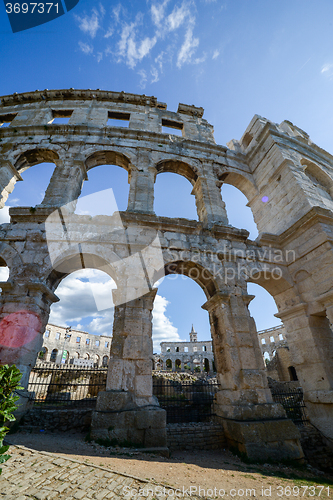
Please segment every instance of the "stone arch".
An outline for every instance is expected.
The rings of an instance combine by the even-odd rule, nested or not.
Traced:
[[[170,369],[168,370],[172,369],[172,362],[170,358],[168,358],[165,362],[165,366],[167,370]]]
[[[208,359],[206,358],[204,358],[204,371],[207,373],[211,372],[210,371],[210,364]]]
[[[119,279],[113,266],[104,257],[94,253],[90,253],[80,252],[76,249],[71,248],[54,260],[53,265],[50,265],[45,274],[47,276],[46,281],[49,287],[54,291],[59,285],[61,281],[73,272],[84,269],[94,269],[102,271],[109,275],[116,283]],[[112,253],[111,257],[113,261],[119,260],[119,257]]]
[[[89,360],[90,360],[90,356],[91,357],[89,353],[87,351],[84,355],[84,359]]]
[[[92,169],[100,165],[115,165],[125,169],[130,173],[131,169],[131,160],[126,156],[122,153],[112,150],[100,150],[91,154],[86,158],[85,163],[87,172]]]
[[[208,299],[213,296],[216,292],[218,288],[215,280],[213,276],[210,271],[201,265],[196,262],[180,260],[168,263],[164,267],[164,272],[166,276],[170,274],[182,274],[192,279],[197,283],[198,283],[203,290],[207,298]],[[163,274],[161,271],[155,278],[156,282]]]
[[[238,172],[227,167],[221,167],[216,172],[218,180],[223,184],[224,183],[229,184],[240,190],[246,197],[249,203],[259,192],[252,175]]]
[[[301,159],[300,163],[302,164],[305,173],[307,177],[312,183],[316,188],[321,196],[325,199],[332,203],[333,199],[333,180],[320,166],[313,162],[309,160],[305,159]]]
[[[194,186],[195,183],[199,176],[198,168],[189,163],[179,160],[175,160],[171,159],[169,160],[163,160],[159,162],[155,165],[156,173],[157,174],[165,172],[174,173],[178,174],[184,177]]]
[[[109,357],[106,355],[104,355],[102,359],[102,365],[103,367],[107,367],[108,365]]]
[[[2,242],[1,244],[0,242],[0,267],[8,267],[10,274],[13,269],[15,269],[20,268],[23,264],[22,258],[20,254],[18,253],[16,249],[6,243]],[[9,278],[7,279],[10,279],[10,275]]]
[[[175,361],[175,368],[176,370],[180,370],[181,368],[181,360],[177,358]]]
[[[59,158],[58,153],[53,150],[49,149],[37,148],[27,150],[19,155],[15,162],[15,167],[19,173],[23,172],[32,166],[42,163],[56,163]]]

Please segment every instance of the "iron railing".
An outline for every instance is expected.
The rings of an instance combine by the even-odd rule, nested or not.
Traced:
[[[220,389],[216,381],[209,380],[183,381],[168,380],[162,378],[158,379],[153,379],[153,393],[157,398],[161,407],[167,411],[167,423],[196,422],[202,422],[209,421],[213,414],[212,408],[216,392]]]
[[[297,426],[302,426],[307,425],[309,421],[306,412],[306,408],[303,397],[303,391],[301,387],[293,389],[289,389],[286,391],[280,391],[275,388],[271,388],[272,395],[274,402],[279,403],[283,406],[286,412],[287,417],[293,421]]]
[[[93,368],[59,367],[34,367],[30,375],[28,390],[31,394],[31,398],[34,402],[34,407],[46,408],[85,407],[94,408],[97,398],[98,391],[105,390],[107,372],[106,368],[97,369]]]

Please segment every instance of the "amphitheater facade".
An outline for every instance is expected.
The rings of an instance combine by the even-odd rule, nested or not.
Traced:
[[[215,143],[212,126],[203,117],[203,108],[180,103],[177,112],[169,111],[166,104],[148,96],[104,91],[69,90],[40,91],[2,96],[0,106],[0,164],[1,206],[5,205],[25,169],[44,162],[54,163],[55,168],[42,202],[35,207],[10,207],[10,222],[0,227],[0,264],[9,268],[9,279],[1,284],[0,363],[16,363],[23,373],[22,384],[27,384],[29,373],[41,348],[51,305],[58,301],[57,288],[64,278],[80,268],[101,269],[114,279],[118,289],[113,291],[114,323],[106,392],[100,393],[93,419],[93,436],[131,441],[149,447],[166,445],[165,414],[152,395],[152,310],[156,293],[155,284],[162,275],[179,273],[191,277],[206,294],[204,308],[209,316],[219,387],[214,411],[223,424],[228,443],[251,458],[302,458],[297,428],[287,419],[283,408],[272,400],[255,325],[247,307],[253,297],[247,291],[247,282],[254,282],[264,287],[275,300],[305,398],[310,420],[325,434],[333,438],[333,343],[331,326],[333,322],[333,157],[311,141],[307,133],[288,121],[277,124],[256,114],[239,140],[232,140],[226,147]],[[90,170],[104,164],[116,165],[127,171],[130,186],[127,211],[92,217],[75,214],[76,203]],[[155,179],[161,172],[173,172],[186,178],[191,183],[199,220],[175,219],[156,216],[153,209]],[[221,194],[222,183],[231,184],[242,191],[247,198],[260,234],[256,241],[248,240],[248,231],[230,226]],[[128,121],[128,128],[112,126],[112,120]],[[56,124],[57,118],[67,118],[68,124]],[[172,133],[177,128],[181,136]]]

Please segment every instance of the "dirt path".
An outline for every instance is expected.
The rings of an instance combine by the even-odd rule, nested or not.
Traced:
[[[245,464],[227,450],[211,451],[183,451],[173,452],[170,458],[165,458],[128,449],[108,448],[84,441],[84,435],[80,434],[44,432],[34,433],[26,433],[22,431],[7,437],[10,442],[40,451],[47,451],[76,459],[87,464],[94,464],[144,479],[148,479],[157,483],[176,488],[185,493],[181,498],[195,494],[205,498],[268,498],[272,499],[285,498],[333,498],[333,477],[320,473],[310,467],[299,470],[284,466]]]

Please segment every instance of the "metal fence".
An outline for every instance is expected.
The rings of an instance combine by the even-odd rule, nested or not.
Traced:
[[[106,384],[107,369],[65,367],[35,367],[32,371],[30,376],[28,389],[34,402],[34,407],[47,408],[85,407],[94,408],[97,399],[98,391],[105,390]]]
[[[290,389],[287,391],[280,391],[276,389],[271,388],[272,395],[274,402],[279,403],[283,406],[286,412],[287,417],[293,421],[297,426],[302,426],[306,425],[309,421],[306,412],[306,408],[303,397],[303,392],[302,388]]]
[[[213,414],[212,406],[216,392],[220,389],[216,381],[206,380],[197,380],[193,382],[187,381],[178,381],[161,379],[153,379],[153,393],[157,398],[161,407],[167,411],[167,423],[196,422],[202,422],[209,421]]]

